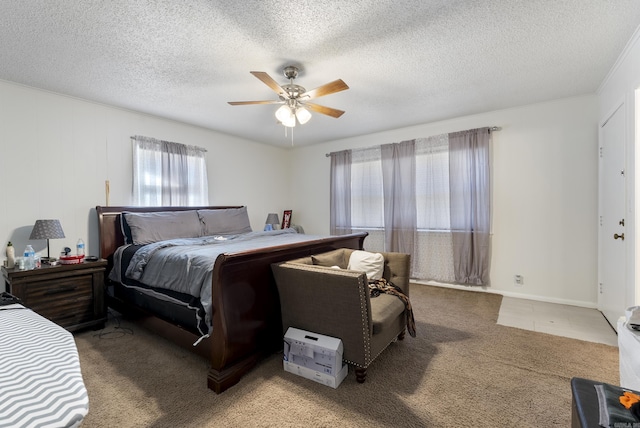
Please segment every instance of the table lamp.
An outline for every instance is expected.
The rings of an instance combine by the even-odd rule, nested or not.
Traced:
[[[65,236],[59,220],[52,220],[50,219],[46,220],[37,220],[33,227],[29,240],[47,239],[47,257],[42,259],[43,262],[54,261],[56,258],[50,258],[49,247],[49,239],[58,239],[65,238]]]
[[[265,229],[263,230],[276,230],[279,224],[280,224],[278,214],[276,213],[269,213],[267,219],[265,223]]]

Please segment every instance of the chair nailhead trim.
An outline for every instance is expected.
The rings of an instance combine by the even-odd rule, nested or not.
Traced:
[[[364,340],[365,350],[365,367],[369,365],[372,360],[371,355],[371,350],[370,335],[368,325],[369,316],[367,312],[367,302],[368,284],[364,283],[363,276],[359,276],[359,282],[361,311],[362,327]]]

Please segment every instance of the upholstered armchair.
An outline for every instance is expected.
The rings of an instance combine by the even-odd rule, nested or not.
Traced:
[[[353,250],[347,249],[338,249],[326,253],[275,264],[272,267],[280,298],[283,328],[283,332],[292,327],[342,339],[344,349],[342,360],[355,367],[357,381],[361,383],[365,381],[367,368],[378,355],[395,339],[404,340],[406,326],[405,305],[398,297],[385,293],[371,299],[368,284],[367,275],[363,272],[346,269]],[[398,253],[381,253],[384,258],[383,278],[401,288],[404,294],[409,296],[410,255]]]

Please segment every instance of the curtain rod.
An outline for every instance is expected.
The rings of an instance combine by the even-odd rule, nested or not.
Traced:
[[[495,132],[499,131],[503,128],[496,126],[494,126],[489,128],[490,131]],[[332,152],[331,153],[327,153],[326,152],[325,157],[330,157]]]

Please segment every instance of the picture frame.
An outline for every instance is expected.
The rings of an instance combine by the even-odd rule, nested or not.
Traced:
[[[285,229],[291,227],[291,222],[292,210],[285,210],[283,213],[283,218],[282,222],[281,229]]]

